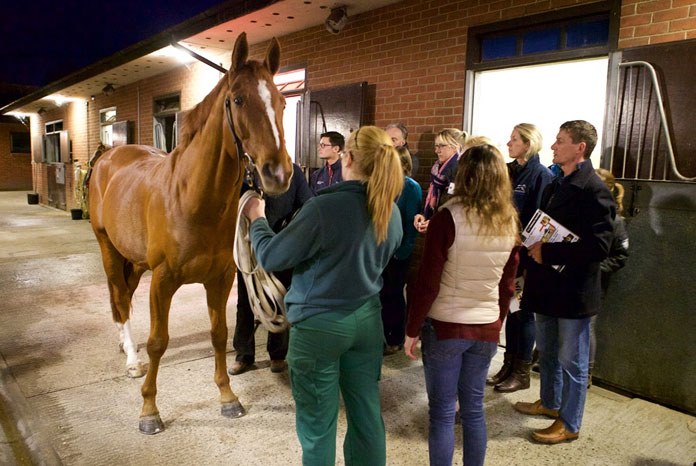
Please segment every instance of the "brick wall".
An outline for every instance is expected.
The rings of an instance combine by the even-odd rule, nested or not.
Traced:
[[[0,191],[19,190],[32,190],[31,154],[25,153],[11,153],[11,140],[10,135],[13,131],[17,133],[24,132],[30,132],[22,123],[0,123],[0,168]]]
[[[624,48],[653,44],[691,39],[696,39],[696,0],[623,0],[621,8],[619,47]]]
[[[432,150],[433,133],[445,127],[461,127],[463,122],[465,65],[468,27],[497,22],[594,2],[590,0],[500,0],[488,2],[480,0],[408,0],[390,6],[352,17],[344,30],[338,35],[328,34],[322,25],[279,38],[281,46],[281,66],[285,68],[307,68],[307,84],[312,91],[366,80],[375,90],[374,125],[383,126],[392,121],[403,121],[410,128],[409,145],[419,153],[422,170],[418,181],[423,181],[434,158]],[[215,82],[201,87],[194,79],[206,65],[196,64],[126,86],[117,86],[112,96],[97,95],[84,109],[84,117],[80,117],[75,103],[45,115],[43,121],[63,118],[73,141],[73,157],[75,161],[85,162],[99,144],[99,109],[117,106],[118,120],[131,120],[134,124],[134,139],[136,143],[152,145],[152,107],[154,98],[180,92],[182,109],[189,109],[203,98]],[[696,0],[622,0],[619,47],[625,48],[662,42],[696,38]],[[251,46],[250,57],[263,58],[267,43]],[[45,175],[45,170],[35,166],[37,181]],[[66,177],[73,177],[71,169],[66,171]],[[71,203],[72,193],[65,197]],[[45,189],[37,185],[40,194]]]
[[[383,126],[393,121],[404,121],[409,128],[409,144],[418,153],[425,171],[434,162],[435,156],[432,150],[433,133],[445,127],[462,127],[463,119],[465,69],[468,27],[495,22],[591,2],[579,0],[505,0],[489,2],[471,1],[422,1],[410,0],[351,18],[345,29],[338,36],[327,33],[323,25],[279,38],[282,50],[281,63],[282,67],[306,66],[308,87],[314,90],[367,80],[376,89],[374,125]],[[253,56],[262,58],[266,44],[259,44],[251,48]]]
[[[374,125],[383,126],[393,121],[404,121],[410,129],[409,143],[421,155],[421,166],[429,167],[435,159],[432,150],[433,133],[445,127],[461,127],[463,122],[467,28],[594,2],[579,0],[504,0],[488,2],[476,1],[425,1],[409,0],[352,18],[340,35],[330,35],[320,26],[279,38],[282,47],[281,67],[306,67],[309,88],[315,90],[367,80],[376,90]],[[676,0],[623,0],[620,27],[620,48],[696,37],[696,1]],[[258,44],[250,49],[253,57],[262,58],[267,44]]]
[[[116,107],[117,115],[117,121],[129,121],[133,123],[133,142],[138,144],[153,145],[153,105],[156,98],[177,93],[180,94],[182,110],[190,109],[198,103],[212,88],[213,84],[206,84],[203,89],[196,78],[199,72],[208,66],[196,63],[187,67],[183,66],[175,70],[125,86],[119,86],[111,96],[98,95],[89,105],[89,157],[95,151],[99,143],[100,127],[99,114],[100,110],[111,107]]]

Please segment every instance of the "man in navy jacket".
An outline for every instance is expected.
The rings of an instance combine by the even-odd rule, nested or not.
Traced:
[[[589,335],[590,317],[599,312],[601,296],[600,262],[607,256],[613,234],[612,219],[615,215],[615,204],[610,192],[596,174],[589,158],[597,140],[596,129],[589,123],[580,119],[563,123],[552,147],[554,153],[553,162],[560,165],[562,172],[544,189],[540,209],[579,237],[578,242],[536,243],[528,248],[529,261],[522,298],[523,306],[536,312],[536,333],[541,380],[540,399],[533,403],[518,402],[514,407],[517,411],[530,415],[542,415],[556,419],[550,427],[532,432],[532,439],[541,443],[554,444],[578,438],[586,398],[589,352]],[[562,271],[556,270],[552,265],[563,265]]]
[[[343,151],[345,143],[345,139],[340,133],[333,131],[329,131],[320,135],[319,151],[318,152],[319,158],[324,161],[324,166],[311,173],[310,186],[313,193],[315,196],[319,190],[343,181],[342,174],[341,155]]]

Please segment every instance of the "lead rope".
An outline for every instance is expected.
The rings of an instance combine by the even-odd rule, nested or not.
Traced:
[[[250,305],[256,319],[270,332],[279,333],[290,327],[285,315],[284,297],[287,291],[283,284],[276,278],[274,274],[266,271],[258,265],[255,255],[251,246],[249,233],[250,223],[247,217],[242,214],[245,205],[253,197],[261,200],[261,195],[253,190],[248,190],[241,196],[239,204],[234,247],[233,252],[234,260],[243,278],[248,293]]]

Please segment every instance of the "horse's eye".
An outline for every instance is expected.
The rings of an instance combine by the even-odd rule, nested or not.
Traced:
[[[242,105],[244,101],[243,98],[238,96],[239,97],[235,97],[233,101],[237,106],[241,106]]]

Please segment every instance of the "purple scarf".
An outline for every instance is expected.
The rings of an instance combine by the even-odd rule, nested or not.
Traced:
[[[431,173],[431,179],[425,203],[423,216],[428,220],[433,216],[438,206],[442,193],[446,191],[452,181],[444,174],[450,171],[446,169],[453,164],[456,164],[460,155],[456,153],[445,162],[443,164],[439,160],[432,166]]]

